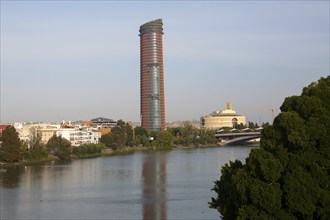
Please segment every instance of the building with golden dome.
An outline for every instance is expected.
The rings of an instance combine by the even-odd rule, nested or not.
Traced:
[[[238,115],[235,110],[232,109],[232,103],[231,101],[226,103],[226,109],[216,111],[206,116],[202,116],[200,119],[200,124],[201,128],[212,129],[216,130],[217,129],[225,127],[236,127],[236,126],[241,124],[246,125],[246,117],[243,115]]]

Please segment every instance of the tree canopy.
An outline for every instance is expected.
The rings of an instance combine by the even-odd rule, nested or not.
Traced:
[[[29,146],[24,150],[23,155],[24,159],[31,160],[35,159],[36,160],[44,158],[46,158],[48,155],[44,145],[42,142],[42,136],[40,131],[39,128],[33,127],[31,128],[30,129],[29,140],[26,144]]]
[[[59,157],[61,159],[71,159],[72,150],[71,143],[71,142],[66,139],[56,135],[55,133],[48,141],[46,145],[46,147],[50,152],[52,154],[55,156]]]
[[[133,137],[133,133],[132,126],[128,123],[126,123],[122,120],[118,120],[117,124],[113,129],[112,127],[111,133],[102,136],[101,138],[101,142],[105,144],[107,146],[112,148],[113,149],[120,149],[126,146],[132,145]]]
[[[170,132],[165,130],[160,130],[156,132],[154,146],[158,149],[170,149],[172,144],[173,138]]]
[[[215,137],[215,131],[210,129],[203,129],[205,128],[200,129],[193,126],[190,122],[187,121],[182,124],[184,125],[180,127],[170,128],[168,129],[171,133],[173,137],[173,144],[187,147],[205,145],[211,144],[215,144],[217,143],[217,139]]]
[[[330,90],[330,75],[304,88],[301,95],[286,98],[281,107],[281,112],[275,119],[273,125],[264,129],[261,140],[260,147],[251,151],[244,164],[237,160],[222,167],[220,179],[216,181],[213,190],[218,194],[210,203],[210,207],[218,210],[224,219],[330,219]]]
[[[14,126],[8,126],[3,132],[2,137],[1,156],[2,159],[7,162],[19,162],[21,159],[21,150],[22,144],[19,138],[18,132],[16,130]]]

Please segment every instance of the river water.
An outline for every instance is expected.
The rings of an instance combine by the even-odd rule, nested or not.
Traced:
[[[225,146],[227,147],[207,148],[177,149],[170,151],[148,152],[139,152],[128,155],[103,157],[88,159],[75,160],[68,162],[52,162],[31,166],[18,166],[5,170],[1,170],[1,183],[0,194],[1,200],[0,219],[149,219],[219,219],[219,215],[216,210],[208,208],[208,202],[217,195],[212,190],[215,180],[219,179],[220,167],[230,160],[238,159],[243,161],[253,147],[245,146]]]

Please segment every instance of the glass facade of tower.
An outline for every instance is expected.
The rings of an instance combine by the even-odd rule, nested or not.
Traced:
[[[151,131],[155,131],[161,129],[165,129],[166,126],[165,121],[165,108],[164,85],[163,49],[162,45],[163,25],[161,18],[150,22],[149,22],[140,26],[140,72],[140,99],[141,121],[141,126]]]

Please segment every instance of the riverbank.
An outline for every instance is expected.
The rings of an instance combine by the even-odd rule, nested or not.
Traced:
[[[36,165],[42,163],[54,161],[59,160],[61,159],[52,155],[49,155],[49,156],[45,158],[29,160],[25,160],[18,162],[5,162],[1,161],[0,164],[0,168],[3,168],[13,166],[18,166],[22,165],[23,166],[27,166]]]
[[[172,145],[172,147],[167,149],[158,149],[155,147],[145,147],[141,146],[135,147],[125,147],[121,149],[115,150],[108,148],[104,148],[101,153],[94,154],[72,155],[71,160],[75,160],[93,158],[101,157],[106,156],[116,156],[123,155],[132,154],[136,152],[159,151],[177,149],[183,149],[204,148],[210,148],[221,147],[224,145],[218,144],[205,144],[207,145],[194,146]],[[49,157],[39,159],[29,160],[24,160],[20,162],[9,163],[7,162],[0,162],[0,168],[3,168],[13,166],[29,166],[36,165],[42,163],[54,161],[61,160],[60,158],[52,155],[47,156]],[[252,143],[255,144],[257,143]]]
[[[91,154],[73,155],[71,156],[71,160],[77,160],[82,159],[95,158],[105,156],[114,156],[121,155],[132,154],[136,152],[149,151],[154,151],[158,149],[144,147],[138,146],[140,147],[125,147],[121,149],[117,150],[113,150],[109,148],[102,149],[101,153]],[[52,155],[47,156],[49,157],[44,158],[29,160],[25,160],[18,162],[6,162],[0,161],[0,168],[3,168],[13,166],[27,166],[36,165],[42,163],[54,161],[58,160],[62,160],[60,158]]]

